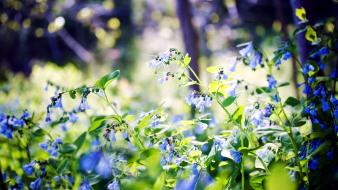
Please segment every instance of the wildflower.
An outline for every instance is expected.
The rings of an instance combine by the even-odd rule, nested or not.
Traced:
[[[48,109],[45,120],[46,123],[50,123],[52,121],[51,116],[51,114],[49,110]]]
[[[318,158],[311,158],[309,164],[309,169],[312,170],[316,170],[318,167],[319,163]]]
[[[269,164],[274,158],[274,154],[272,150],[271,150],[266,146],[263,147],[265,148],[257,150],[256,153],[256,154],[264,163]]]
[[[277,83],[277,82],[272,75],[268,75],[267,78],[269,88],[272,89],[276,87]]]
[[[310,85],[306,84],[305,84],[303,92],[305,94],[308,96],[310,96],[312,93],[312,89]]]
[[[103,155],[99,161],[97,165],[95,170],[98,174],[104,178],[108,178],[111,174],[112,172],[112,168],[109,157],[105,155]]]
[[[236,96],[236,90],[238,86],[238,85],[239,84],[235,83],[231,85],[228,91],[229,96]]]
[[[118,180],[114,179],[114,181],[112,183],[108,184],[107,189],[110,190],[120,190],[120,185]]]
[[[187,96],[186,99],[186,100],[189,105],[193,105],[201,112],[202,112],[207,108],[211,107],[212,102],[212,98],[208,95],[204,94],[200,94],[196,92],[193,92]]]
[[[242,55],[244,57],[248,57],[252,55],[254,51],[254,48],[252,42],[248,42],[244,48],[239,51],[240,55]]]
[[[255,52],[253,57],[251,59],[249,65],[252,69],[254,69],[258,66],[256,65],[262,65],[262,54],[259,52]]]
[[[235,162],[235,163],[239,164],[241,162],[242,154],[239,152],[235,150],[230,150],[230,154],[231,156]]]
[[[313,58],[321,56],[324,56],[329,54],[329,49],[326,47],[322,47],[322,48],[317,51],[317,52],[314,53],[309,57]]]
[[[281,64],[281,60],[279,58],[277,61],[276,59],[275,66],[275,67],[279,69],[279,68]]]
[[[87,101],[87,97],[85,96],[84,95],[81,99],[80,105],[79,106],[78,111],[83,112],[88,109],[90,108]]]
[[[58,97],[54,97],[52,98],[53,104],[55,108],[59,108],[62,109],[63,108],[62,101],[62,95],[60,94],[58,95],[56,96]]]
[[[270,104],[268,104],[264,109],[263,113],[264,111],[263,115],[264,113],[264,117],[270,117],[272,115],[273,111],[273,106]]]
[[[221,70],[217,73],[216,78],[216,80],[226,80],[228,78],[226,74],[225,74],[223,69],[219,69]]]
[[[208,125],[202,122],[199,122],[196,124],[195,131],[197,134],[202,134],[205,130],[206,128],[207,130]]]
[[[21,118],[22,119],[26,120],[30,118],[31,118],[31,114],[26,110],[25,110],[22,115]]]
[[[73,123],[77,122],[78,118],[78,116],[74,113],[69,113],[69,120],[72,124]]]
[[[160,143],[159,147],[162,152],[165,152],[167,148],[168,143],[166,139],[163,139],[161,145]]]
[[[88,180],[84,179],[86,180],[83,180],[79,188],[79,190],[91,190],[91,187]]]
[[[34,171],[34,169],[35,161],[34,161],[30,162],[30,163],[23,166],[23,169],[26,174],[31,175]]]
[[[48,144],[46,143],[40,143],[39,146],[41,148],[44,150],[47,150],[48,148]]]
[[[329,110],[330,110],[330,106],[328,102],[327,103],[326,99],[322,98],[321,101],[322,106],[322,110],[325,112]]]
[[[38,178],[34,181],[30,183],[30,189],[35,190],[40,190],[42,187],[42,180],[40,177]]]
[[[198,172],[198,167],[197,163],[194,163],[192,166],[192,174],[197,175],[198,175],[199,171]]]
[[[314,71],[314,66],[312,66],[312,65],[308,63],[304,65],[303,69],[303,73],[307,75],[309,75],[310,70],[311,71]]]
[[[283,55],[283,60],[285,61],[291,58],[292,56],[292,54],[288,51],[286,51]]]
[[[116,142],[115,131],[113,130],[112,129],[109,136],[109,140],[113,142]]]
[[[102,153],[100,152],[92,152],[85,155],[80,158],[80,166],[81,170],[82,170],[88,173],[92,172],[96,167],[102,155]]]
[[[123,133],[123,138],[127,140],[129,138],[128,134],[126,130],[124,130]]]

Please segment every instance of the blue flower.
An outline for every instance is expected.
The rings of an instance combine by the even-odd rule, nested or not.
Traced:
[[[23,166],[23,169],[26,174],[31,175],[34,171],[34,169],[35,161],[32,161],[32,162]]]
[[[30,118],[31,118],[31,114],[26,110],[25,110],[22,115],[21,118],[22,119],[26,120]]]
[[[118,180],[114,180],[112,183],[108,184],[107,189],[110,190],[120,190],[120,184]]]
[[[272,97],[274,101],[275,102],[279,102],[280,100],[279,96],[276,94],[274,95],[272,96],[274,97]]]
[[[52,121],[51,116],[50,110],[49,112],[48,110],[46,116],[45,121],[46,123],[50,123]]]
[[[327,103],[326,99],[322,98],[321,101],[322,106],[322,110],[325,112],[329,110],[330,110],[330,106],[328,102]]]
[[[327,152],[327,159],[329,160],[333,160],[334,152],[331,150]]]
[[[323,47],[309,57],[314,58],[320,56],[324,56],[329,54],[329,50],[327,47]]]
[[[222,69],[217,73],[216,78],[216,80],[226,80],[228,78],[226,74],[225,74],[223,69]]]
[[[258,66],[256,65],[262,65],[262,54],[260,52],[256,52],[255,51],[254,56],[255,57],[251,58],[249,65],[252,69],[254,69]]]
[[[80,166],[81,170],[82,170],[88,173],[92,172],[95,168],[96,168],[97,164],[101,158],[102,154],[101,152],[92,152],[85,155],[80,158]]]
[[[39,146],[41,148],[44,150],[47,150],[48,148],[48,144],[46,143],[40,143]]]
[[[200,94],[197,92],[193,92],[187,96],[186,95],[186,99],[185,97],[187,103],[192,106],[192,105],[196,107],[200,112],[202,112],[207,108],[211,107],[212,102],[212,98],[208,95],[204,94]]]
[[[192,166],[192,174],[194,175],[198,175],[199,174],[197,162],[196,164],[195,162]]]
[[[303,92],[305,94],[308,96],[310,96],[312,93],[312,89],[310,85],[306,84],[305,84]]]
[[[239,164],[241,162],[242,154],[239,152],[234,150],[230,150],[230,154],[233,159],[235,162],[235,163]]]
[[[42,180],[40,177],[38,178],[34,181],[30,183],[30,188],[33,190],[40,190],[42,187]]]
[[[312,170],[316,170],[318,168],[319,164],[318,158],[311,158],[309,164],[309,169]]]
[[[105,155],[103,155],[98,163],[95,170],[101,177],[106,178],[110,177],[112,173],[112,170],[111,161],[109,157]]]
[[[87,97],[85,96],[84,95],[81,99],[80,105],[79,106],[78,111],[83,112],[88,109],[90,108],[87,101]]]
[[[277,83],[277,82],[272,75],[268,75],[267,78],[269,88],[272,89],[276,87]]]
[[[248,57],[252,55],[254,51],[254,48],[252,42],[248,42],[245,46],[244,48],[239,51],[240,55],[242,55],[244,57]]]
[[[264,117],[270,117],[272,115],[273,111],[273,106],[270,104],[268,104],[264,109],[263,111],[264,115]]]
[[[57,95],[59,96],[55,98],[54,101],[54,107],[62,109],[63,108],[62,101],[62,96],[61,95]]]
[[[276,59],[275,66],[277,68],[279,68],[281,64],[281,60],[279,58],[277,61]]]
[[[288,51],[286,51],[283,56],[283,60],[285,61],[291,58],[292,56],[292,54]]]
[[[303,73],[307,75],[308,75],[310,71],[314,71],[314,69],[313,65],[307,63],[307,64],[304,65],[303,69]]]
[[[77,122],[78,118],[78,116],[74,113],[70,113],[69,116],[69,120],[72,124],[73,123]]]
[[[88,180],[84,179],[86,180],[83,180],[79,188],[79,190],[91,190],[91,185],[90,185]]]

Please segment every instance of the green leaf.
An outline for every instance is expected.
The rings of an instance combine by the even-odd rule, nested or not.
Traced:
[[[166,172],[162,172],[160,176],[159,176],[155,182],[155,183],[152,189],[156,190],[160,190],[164,189],[166,176]]]
[[[37,130],[33,132],[33,136],[36,137],[40,137],[45,135],[47,133],[42,129],[41,128],[37,129]]]
[[[111,72],[111,73],[104,76],[98,80],[95,84],[95,86],[101,89],[105,89],[112,81],[120,76],[120,70],[118,70]]]
[[[306,12],[304,8],[302,7],[300,8],[296,8],[296,9],[295,13],[297,18],[302,21],[304,22],[307,21],[306,14]]]
[[[218,66],[210,66],[206,68],[207,72],[212,73],[218,73],[220,71],[220,67]]]
[[[70,97],[73,99],[77,98],[76,97],[76,91],[75,90],[71,90],[69,93]]]
[[[77,149],[76,145],[68,143],[67,143],[63,144],[63,145],[60,150],[61,153],[74,153]]]
[[[265,186],[267,190],[295,190],[297,189],[297,185],[295,181],[292,181],[290,177],[286,168],[285,169],[286,165],[281,163],[277,163],[273,165],[271,171],[271,175],[267,176]]]
[[[293,97],[288,97],[286,101],[284,102],[284,106],[287,105],[294,107],[300,104],[300,101],[297,99]]]
[[[263,186],[263,182],[266,176],[264,173],[260,173],[257,171],[250,173],[250,178],[249,182],[251,187],[255,190],[264,190]]]
[[[222,105],[223,107],[227,107],[231,105],[236,99],[236,97],[234,96],[231,96],[227,97],[224,101],[223,99]]]
[[[308,41],[312,43],[316,43],[318,40],[316,31],[310,26],[308,26],[305,34],[305,37]]]
[[[282,87],[290,85],[290,83],[289,82],[285,82],[280,84],[279,83],[278,87]]]
[[[86,138],[87,133],[85,132],[84,132],[74,141],[74,145],[78,146],[77,147],[77,151],[81,148]]]
[[[94,131],[100,127],[101,127],[103,122],[106,120],[106,116],[93,116],[91,119],[91,125],[88,130],[89,134],[90,133]]]
[[[191,61],[191,57],[187,54],[186,54],[183,60],[183,66],[185,67],[189,65]]]
[[[56,170],[58,174],[61,174],[67,167],[69,163],[69,160],[66,159],[62,161],[58,166]]]
[[[244,108],[245,107],[241,106],[240,107],[239,106],[233,114],[232,117],[236,122],[240,124],[241,123],[244,110]]]
[[[272,90],[267,87],[260,87],[256,89],[256,93],[259,94],[266,93],[270,93],[271,91]]]

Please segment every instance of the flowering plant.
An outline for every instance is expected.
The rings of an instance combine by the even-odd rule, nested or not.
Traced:
[[[162,105],[150,111],[135,113],[123,112],[113,103],[107,91],[110,87],[110,83],[119,78],[121,72],[117,70],[100,78],[93,86],[83,86],[73,89],[68,89],[50,82],[48,86],[55,89],[55,93],[46,109],[44,118],[25,110],[20,116],[0,113],[1,149],[6,156],[15,147],[15,157],[2,156],[0,168],[0,187],[12,189],[79,189],[84,190],[104,187],[110,190],[126,189],[276,189],[282,184],[289,189],[333,188],[337,181],[334,177],[337,172],[337,137],[338,101],[335,96],[336,90],[336,70],[327,78],[325,74],[326,63],[337,54],[337,34],[321,32],[320,26],[314,27],[308,25],[303,29],[314,50],[306,62],[299,62],[292,43],[285,43],[275,51],[271,58],[251,42],[239,45],[240,51],[235,63],[228,67],[212,66],[206,69],[215,78],[206,86],[191,68],[189,55],[174,49],[162,53],[148,64],[159,76],[159,82],[163,83],[169,80],[176,80],[180,87],[198,85],[201,90],[188,93],[185,98],[186,103],[196,112],[192,118],[181,116],[171,117]],[[290,84],[278,82],[274,74],[284,62],[290,59],[295,59],[299,65],[304,81],[298,86],[303,89],[305,96],[300,98],[289,97],[284,100],[280,95],[280,89],[285,88]],[[239,63],[249,66],[253,70],[267,69],[266,86],[259,86],[232,75]],[[99,115],[86,113],[91,107],[87,100],[91,95],[96,95],[107,103],[113,114]],[[86,129],[74,137],[67,133],[68,128],[77,123],[81,115],[87,118]],[[224,122],[216,122],[212,112],[217,105],[223,110]],[[64,104],[64,98],[69,98],[79,102],[78,106],[71,108]],[[240,98],[248,95],[252,101],[247,105],[241,105]],[[53,134],[58,128],[62,131],[60,136]],[[321,175],[326,174],[327,181],[323,183]],[[309,33],[317,39],[308,37]],[[195,76],[190,77],[189,71]]]

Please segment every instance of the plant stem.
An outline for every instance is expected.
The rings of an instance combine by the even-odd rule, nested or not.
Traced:
[[[299,157],[297,156],[298,152],[298,148],[296,144],[295,140],[293,136],[291,122],[289,126],[289,130],[288,131],[287,126],[284,125],[283,121],[279,115],[279,114],[275,112],[276,117],[277,116],[281,123],[281,125],[284,130],[287,134],[290,140],[293,147],[294,152],[297,164],[299,168],[299,174],[302,182],[304,180],[303,177],[303,171],[300,161]],[[285,115],[285,112],[283,108],[282,109],[282,113],[283,111]],[[287,120],[289,119],[287,118],[286,118]],[[287,121],[289,122],[291,121]]]
[[[116,109],[109,100],[105,91],[105,89],[103,89],[103,91],[105,99],[116,115],[119,115]]]

